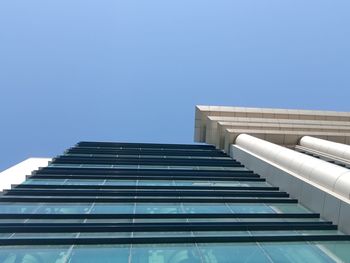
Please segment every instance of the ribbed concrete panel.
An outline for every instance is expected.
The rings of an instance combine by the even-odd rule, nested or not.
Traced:
[[[232,107],[205,106],[196,106],[195,133],[195,141],[208,143],[227,151],[230,143],[234,143],[235,137],[241,133],[247,133],[274,143],[290,146],[296,145],[302,136],[308,135],[340,143],[346,144],[350,144],[350,112],[344,112],[321,111],[301,110],[275,109],[250,108]]]

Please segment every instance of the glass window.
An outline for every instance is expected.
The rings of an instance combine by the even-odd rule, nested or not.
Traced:
[[[120,238],[131,237],[132,232],[81,232],[79,236],[80,237],[98,238],[105,238],[103,237],[112,238]]]
[[[136,185],[136,180],[106,180],[105,184],[103,185],[128,185],[132,186]]]
[[[178,203],[138,203],[136,206],[136,213],[139,214],[149,214],[166,213],[164,214],[171,213],[176,213],[174,214],[182,213],[181,205]]]
[[[306,262],[335,262],[321,250],[317,246],[302,242],[289,242],[287,243],[261,243],[262,247],[274,262],[301,262],[299,263]]]
[[[175,182],[176,187],[177,186],[197,186],[195,185],[200,186],[207,186],[209,185],[208,181],[193,181],[187,180],[189,181],[183,180],[185,181],[177,180]]]
[[[191,236],[191,232],[181,232],[173,231],[171,232],[133,232],[133,236],[136,237],[159,237],[164,236],[168,237],[181,236]]]
[[[274,204],[269,206],[276,211],[278,213],[310,213],[310,210],[309,210],[301,205],[299,204]]]
[[[272,208],[264,204],[229,204],[230,207],[234,213],[276,213]]]
[[[110,214],[133,214],[134,208],[134,204],[132,203],[95,203],[91,211],[92,214],[96,213],[97,214],[105,214],[103,213]]]
[[[74,238],[76,237],[78,233],[73,233],[69,232],[71,233],[15,233],[10,237],[13,238],[26,238],[30,239],[35,238]]]
[[[148,218],[146,219],[134,219],[134,222],[137,223],[150,223],[165,222],[163,223],[171,222],[178,223],[182,222],[186,222],[189,220],[185,218],[164,218],[158,219],[160,218]]]
[[[104,246],[74,246],[69,262],[70,263],[110,263],[128,263],[130,250],[130,245],[118,245]]]
[[[1,203],[0,206],[0,213],[28,213],[30,214],[35,212],[38,208],[39,204],[35,203],[34,204],[26,203]]]
[[[74,203],[70,204],[64,203],[45,203],[40,206],[37,209],[35,213],[54,214],[83,214],[88,213],[90,209],[92,204],[86,203]]]
[[[201,263],[200,256],[194,244],[155,244],[153,245],[133,245],[131,252],[131,263]]]
[[[132,223],[133,221],[133,219],[86,219],[85,223]]]
[[[7,247],[5,246],[0,248],[0,262],[9,263],[63,263],[67,262],[67,258],[69,246],[29,246]]]
[[[230,209],[224,204],[216,203],[184,203],[183,205],[185,213],[231,213]]]
[[[149,180],[140,180],[138,183],[138,185],[143,185],[148,186],[146,185],[153,186],[168,186],[173,184],[171,179],[170,181],[168,180],[161,180],[155,181],[151,180],[147,181]]]
[[[188,222],[238,222],[242,219],[230,218],[192,218],[188,219]]]
[[[215,243],[211,244],[198,244],[202,257],[204,263],[229,263],[234,262],[241,263],[239,262],[246,263],[262,263],[266,262],[271,263],[263,252],[256,243],[224,243],[220,244]],[[285,262],[283,261],[277,261],[280,262]],[[311,262],[309,261],[303,261],[306,262]]]
[[[104,182],[104,180],[94,180],[78,179],[68,179],[65,183],[65,185],[102,185]]]
[[[193,232],[195,236],[247,236],[251,234],[247,231],[195,231],[197,232]]]
[[[67,179],[29,179],[24,182],[23,183],[23,184],[38,185],[62,185],[65,181]]]
[[[325,242],[314,242],[313,244],[316,246],[326,254],[330,257],[334,259],[334,261],[339,262],[349,262],[350,258],[350,251],[349,246],[350,248],[350,242],[348,241],[329,241]]]
[[[83,223],[84,221],[84,219],[29,219],[25,222],[28,223]]]

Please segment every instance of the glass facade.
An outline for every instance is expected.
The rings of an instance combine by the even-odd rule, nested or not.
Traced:
[[[0,262],[13,263],[38,262],[107,262],[182,263],[199,262],[203,263],[256,262],[350,262],[350,237],[337,230],[337,226],[320,218],[319,214],[309,211],[286,193],[268,183],[262,178],[222,152],[209,145],[151,144],[81,142],[52,160],[49,166],[35,171],[24,183],[4,192],[0,199]]]

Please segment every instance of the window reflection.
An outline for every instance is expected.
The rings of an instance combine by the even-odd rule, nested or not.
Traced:
[[[67,260],[69,246],[46,246],[26,247],[19,246],[15,247],[2,247],[0,250],[0,262],[9,263],[65,263]]]
[[[168,214],[166,213],[175,214],[182,213],[181,205],[178,203],[168,203],[154,204],[144,203],[146,204],[139,203],[137,204],[136,205],[136,213],[145,214],[154,214],[161,213]]]
[[[224,244],[198,244],[202,257],[204,263],[230,263],[235,262],[240,263],[238,262],[251,263],[258,263],[271,262],[264,254],[262,250],[259,248],[257,244],[253,243],[244,243],[228,244],[222,243]]]
[[[167,244],[168,245],[137,245],[133,246],[131,253],[131,262],[136,263],[195,263],[199,263],[201,262],[199,253],[194,244],[189,244],[177,245],[175,244],[171,245]]]
[[[334,262],[330,257],[325,254],[322,250],[315,246],[307,243],[296,242],[294,243],[289,243],[288,245],[284,243],[280,243],[262,244],[262,247],[271,258],[275,262]]]

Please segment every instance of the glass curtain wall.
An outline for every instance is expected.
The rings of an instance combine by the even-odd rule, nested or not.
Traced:
[[[182,263],[198,262],[205,263],[250,262],[350,262],[350,237],[338,231],[337,226],[310,211],[277,187],[270,185],[262,178],[219,150],[210,145],[148,144],[96,142],[80,142],[52,160],[49,166],[36,171],[23,183],[3,192],[0,198],[0,262],[12,263],[89,262]]]

